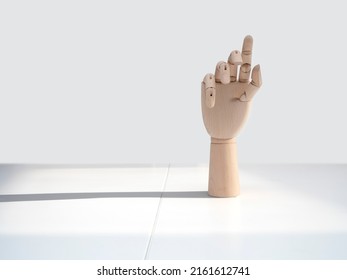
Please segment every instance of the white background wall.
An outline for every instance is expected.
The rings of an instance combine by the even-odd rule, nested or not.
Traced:
[[[344,1],[161,1],[70,1],[0,1],[0,162],[47,163],[207,163],[209,154],[209,138],[203,126],[200,108],[200,83],[205,73],[213,71],[217,62],[226,58],[233,49],[240,48],[245,34],[254,36],[254,63],[261,63],[264,84],[255,99],[252,113],[246,127],[238,138],[240,162],[293,163],[343,163],[347,161],[346,105],[347,101],[346,80],[347,43],[345,5]]]

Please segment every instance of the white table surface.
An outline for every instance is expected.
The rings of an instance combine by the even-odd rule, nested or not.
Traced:
[[[212,198],[207,195],[208,168],[204,166],[108,166],[20,165],[0,165],[0,259],[347,259],[347,165],[245,165],[240,167],[241,195],[236,198]]]

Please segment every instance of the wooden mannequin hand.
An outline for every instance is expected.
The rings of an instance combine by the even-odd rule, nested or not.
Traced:
[[[203,116],[204,124],[210,136],[217,139],[230,139],[236,137],[246,120],[248,115],[252,99],[262,84],[260,66],[256,65],[252,71],[252,81],[249,81],[251,70],[251,66],[253,39],[249,34],[244,40],[241,54],[238,50],[231,52],[227,63],[222,61],[217,64],[215,75],[211,74],[207,74],[202,82],[201,95],[202,112]],[[238,65],[240,65],[238,72]]]
[[[251,104],[252,99],[262,84],[260,66],[256,65],[251,72],[251,64],[253,40],[251,36],[246,36],[243,43],[242,52],[236,51],[232,51],[227,62],[219,62],[216,68],[215,75],[211,74],[207,74],[202,82],[201,91],[201,101],[204,124],[211,138],[209,178],[208,191],[209,195],[216,197],[231,197],[239,195],[240,191],[237,158],[237,151],[235,138],[246,121]],[[252,82],[249,79],[251,74]],[[238,72],[238,65],[240,65]]]

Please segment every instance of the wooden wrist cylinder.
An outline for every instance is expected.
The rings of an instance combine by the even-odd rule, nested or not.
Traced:
[[[237,147],[235,138],[229,139],[221,139],[211,138],[210,157],[209,174],[208,195],[215,197],[233,197],[238,196],[240,192],[239,175],[238,171],[237,152]]]

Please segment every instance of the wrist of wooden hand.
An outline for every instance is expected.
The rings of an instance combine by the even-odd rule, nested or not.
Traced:
[[[208,191],[209,195],[216,197],[233,197],[239,195],[239,180],[237,158],[237,146],[235,138],[227,139],[223,139],[211,138],[210,156],[209,179],[209,186]]]
[[[236,137],[229,139],[220,139],[211,137],[211,143],[214,144],[236,144]]]

